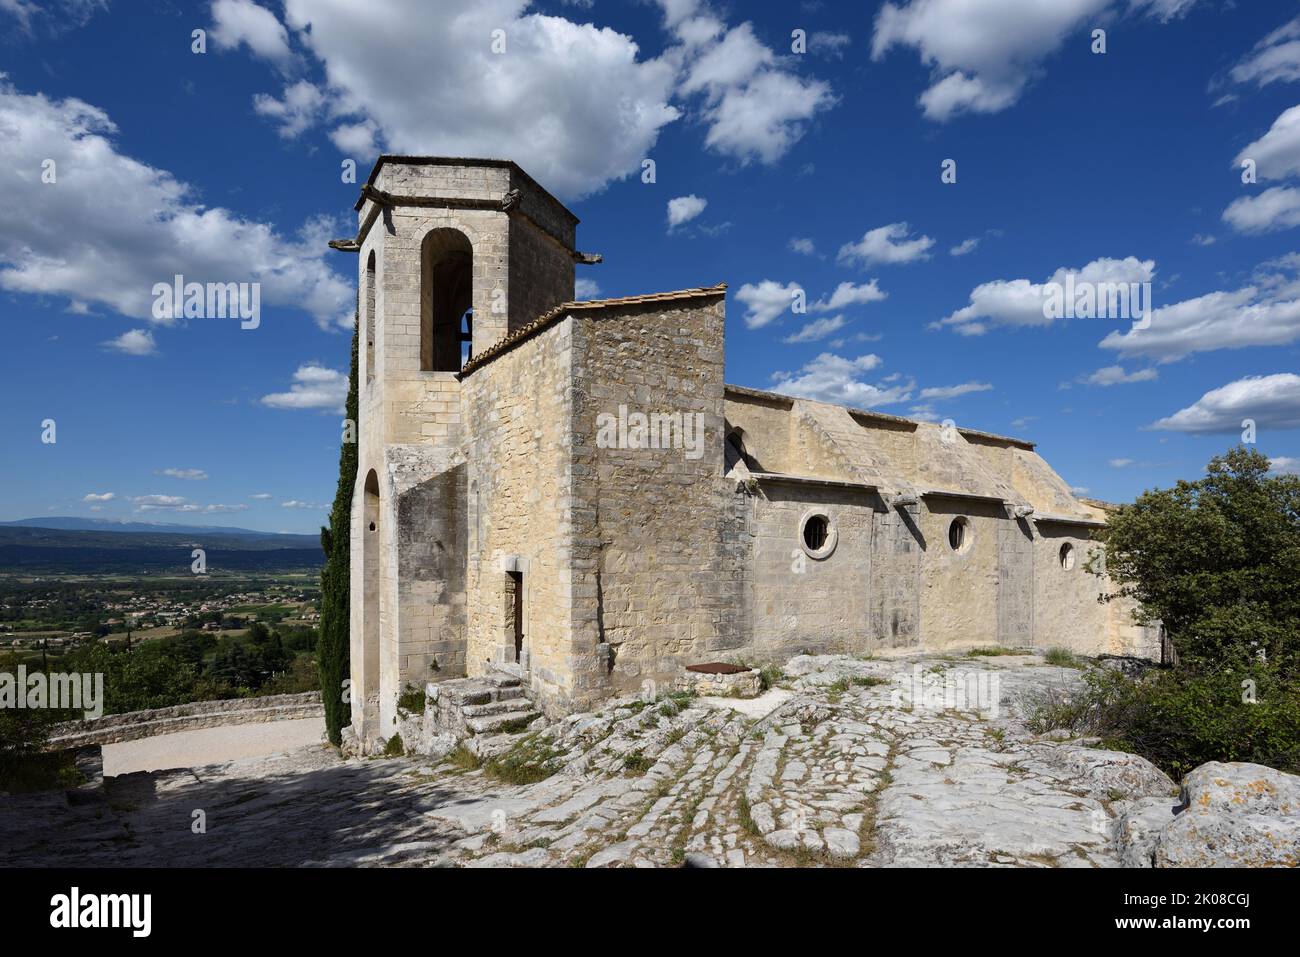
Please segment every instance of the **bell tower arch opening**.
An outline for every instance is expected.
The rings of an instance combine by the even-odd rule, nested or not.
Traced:
[[[374,250],[370,251],[366,265],[363,294],[365,349],[365,364],[366,374],[365,382],[368,387],[374,380],[376,367],[375,358],[376,323],[376,256]]]
[[[458,372],[469,357],[473,317],[473,249],[465,234],[453,228],[439,228],[429,231],[421,245],[420,326],[420,371]]]

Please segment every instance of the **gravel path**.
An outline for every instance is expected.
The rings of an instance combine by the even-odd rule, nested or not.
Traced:
[[[293,750],[324,742],[323,722],[319,717],[199,729],[103,746],[104,775],[115,776],[140,771],[153,771],[216,764],[238,759],[266,755]]]

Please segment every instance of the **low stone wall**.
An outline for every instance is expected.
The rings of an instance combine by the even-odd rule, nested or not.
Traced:
[[[50,749],[55,750],[116,743],[158,735],[211,727],[315,717],[323,718],[320,691],[252,698],[196,702],[159,709],[109,715],[96,719],[68,722],[56,726],[50,740]]]

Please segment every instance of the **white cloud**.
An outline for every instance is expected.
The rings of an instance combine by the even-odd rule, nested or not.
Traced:
[[[815,320],[807,324],[798,332],[786,337],[783,341],[790,344],[818,341],[831,335],[843,327],[846,323],[842,314],[832,317]]]
[[[277,122],[279,135],[286,139],[292,139],[300,135],[315,123],[326,103],[326,97],[322,90],[307,80],[301,80],[286,87],[281,100],[267,94],[257,94],[254,98],[254,112]]]
[[[908,240],[910,228],[906,222],[898,222],[867,231],[859,242],[844,244],[838,252],[838,261],[844,264],[858,263],[864,265],[876,263],[901,264],[930,258],[928,250],[935,244],[933,239],[924,235]]]
[[[699,216],[707,206],[707,200],[692,194],[670,199],[667,204],[667,218],[670,231],[683,224]]]
[[[811,239],[795,237],[790,240],[788,245],[790,250],[805,255],[815,255],[816,251],[814,243]]]
[[[99,503],[111,501],[117,496],[112,492],[106,492],[104,493],[89,493],[84,496],[82,501]]]
[[[1150,428],[1190,433],[1231,433],[1242,431],[1244,419],[1252,419],[1258,429],[1300,429],[1300,374],[1281,373],[1267,376],[1248,376],[1206,393],[1192,405],[1152,424]]]
[[[1260,87],[1276,82],[1291,82],[1300,81],[1300,17],[1297,17],[1267,35],[1257,43],[1250,53],[1229,71],[1229,75],[1235,83],[1254,83]]]
[[[993,386],[988,383],[973,381],[956,385],[941,387],[930,387],[921,390],[919,396],[920,400],[942,400],[956,398],[968,394],[993,390]]]
[[[965,240],[950,249],[950,255],[957,257],[965,255],[973,251],[978,245],[980,241],[980,237],[973,237]]]
[[[1135,460],[1128,458],[1113,458],[1108,461],[1108,465],[1113,468],[1124,468],[1135,464]]]
[[[209,479],[208,473],[201,469],[191,468],[187,469],[173,468],[168,468],[157,472],[156,474],[183,480],[198,481]]]
[[[984,334],[990,325],[1031,326],[1047,325],[1056,320],[1049,318],[1044,308],[1049,293],[1048,284],[1054,283],[1064,285],[1068,274],[1073,272],[1076,283],[1119,283],[1150,282],[1155,273],[1154,260],[1143,261],[1131,256],[1122,259],[1098,258],[1076,271],[1063,266],[1043,283],[1034,283],[1027,279],[996,280],[981,284],[972,291],[969,304],[930,327],[952,326],[956,332],[967,336]]]
[[[281,118],[285,135],[293,135],[314,121],[328,125],[336,147],[362,161],[379,151],[462,156],[503,156],[517,161],[548,188],[569,199],[591,194],[639,169],[642,158],[650,155],[662,128],[682,115],[671,103],[680,69],[680,55],[640,60],[638,43],[615,30],[528,11],[528,0],[444,0],[432,11],[426,0],[394,0],[357,4],[307,0],[284,0],[284,20],[305,53],[320,66],[324,78],[310,89],[291,83],[278,98],[259,97],[258,111]],[[492,52],[494,30],[504,31],[505,53]]]
[[[269,493],[255,493],[248,496],[250,499],[261,500],[270,500],[273,496]]]
[[[807,307],[813,312],[826,312],[838,310],[855,305],[861,305],[886,299],[889,295],[878,288],[876,278],[860,285],[847,281],[839,283],[829,299],[818,300]]]
[[[254,54],[273,61],[286,61],[291,57],[286,30],[272,12],[248,0],[215,0],[210,7],[214,22],[210,35],[217,49],[233,49],[245,43]]]
[[[317,503],[295,500],[288,500],[281,503],[281,508],[306,509],[321,509],[325,507]]]
[[[1153,310],[1147,327],[1110,332],[1098,345],[1125,358],[1144,357],[1163,363],[1176,361],[1194,353],[1245,347],[1287,345],[1300,339],[1300,285],[1293,272],[1300,263],[1285,257],[1264,265],[1283,269],[1283,274],[1260,273],[1256,284],[1233,291],[1216,291]]]
[[[579,300],[586,300],[598,298],[601,290],[596,280],[584,277],[580,277],[575,280],[575,297]]]
[[[185,497],[165,495],[145,495],[133,497],[132,502],[137,513],[164,511],[182,513],[215,514],[244,511],[251,507],[245,504],[203,504],[192,502]]]
[[[1257,234],[1292,228],[1300,224],[1300,188],[1278,186],[1269,188],[1254,196],[1245,196],[1233,201],[1223,212],[1222,219],[1240,233]]]
[[[744,319],[747,328],[756,329],[768,325],[784,312],[791,307],[794,295],[802,289],[794,282],[782,285],[772,280],[764,280],[756,284],[743,284],[735,294],[735,298],[747,307]]]
[[[1270,458],[1270,471],[1276,474],[1283,475],[1293,475],[1300,476],[1300,458],[1283,456]]]
[[[1293,106],[1278,116],[1266,134],[1241,150],[1232,163],[1235,168],[1240,168],[1246,159],[1255,160],[1258,178],[1278,180],[1300,173],[1300,106]]]
[[[828,353],[823,353],[794,372],[779,372],[774,374],[773,391],[794,396],[863,408],[904,402],[911,398],[912,384],[888,386],[883,383],[875,385],[863,381],[862,374],[877,368],[881,362],[880,358],[873,354],[851,359]]]
[[[1115,385],[1154,380],[1158,378],[1158,373],[1156,369],[1150,368],[1128,372],[1119,365],[1114,365],[1101,368],[1085,377],[1081,377],[1078,381],[1087,384],[1107,387]]]
[[[808,38],[808,51],[834,59],[842,59],[844,55],[844,49],[851,44],[851,37],[845,33],[821,31],[814,31]]]
[[[316,364],[307,364],[299,367],[294,374],[289,392],[274,393],[263,396],[260,401],[267,406],[284,409],[317,409],[343,412],[348,389],[348,375]]]
[[[931,85],[917,101],[927,117],[941,122],[963,112],[994,113],[1015,103],[1030,80],[1041,70],[1041,64],[1071,35],[1097,23],[1114,6],[1110,0],[990,0],[981,4],[964,0],[913,0],[907,3],[885,3],[876,16],[872,45],[872,59],[879,60],[894,46],[915,48],[922,62],[932,68]],[[1163,21],[1184,13],[1196,0],[1132,0],[1130,7]]]
[[[126,332],[111,340],[104,342],[103,346],[108,349],[130,355],[139,356],[153,355],[157,353],[156,344],[152,331],[143,329],[135,329]]]
[[[705,144],[716,151],[746,163],[757,160],[767,164],[775,163],[804,135],[809,120],[836,103],[829,84],[819,80],[801,78],[790,70],[789,60],[782,60],[756,37],[749,21],[722,32],[722,25],[713,14],[707,13],[681,21],[674,31],[683,45],[678,52],[685,61],[685,74],[679,91],[685,96],[700,95],[704,100],[701,115],[708,125]],[[663,3],[670,25],[675,15],[674,3]]]
[[[118,151],[111,139],[117,128],[105,112],[83,101],[22,94],[0,77],[0,168],[11,171],[4,230],[0,232],[0,287],[11,292],[64,297],[79,303],[102,305],[126,317],[154,322],[151,287],[178,274],[197,282],[261,282],[262,304],[306,309],[322,327],[337,323],[350,329],[354,302],[353,288],[324,263],[332,226],[324,221],[308,222],[295,240],[283,237],[270,224],[248,220],[226,209],[203,205],[187,184]],[[42,165],[36,157],[55,160],[56,183],[41,183]]]

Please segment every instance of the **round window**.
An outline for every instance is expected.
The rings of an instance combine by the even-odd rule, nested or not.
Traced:
[[[1072,570],[1075,565],[1075,550],[1072,544],[1067,543],[1062,545],[1059,551],[1059,557],[1061,568],[1067,571]]]
[[[806,554],[815,559],[824,559],[834,551],[837,540],[837,532],[827,513],[813,510],[805,513],[801,520],[800,542]]]
[[[948,531],[948,542],[952,550],[960,554],[966,552],[970,547],[972,536],[969,520],[964,517],[956,517],[950,524]]]

